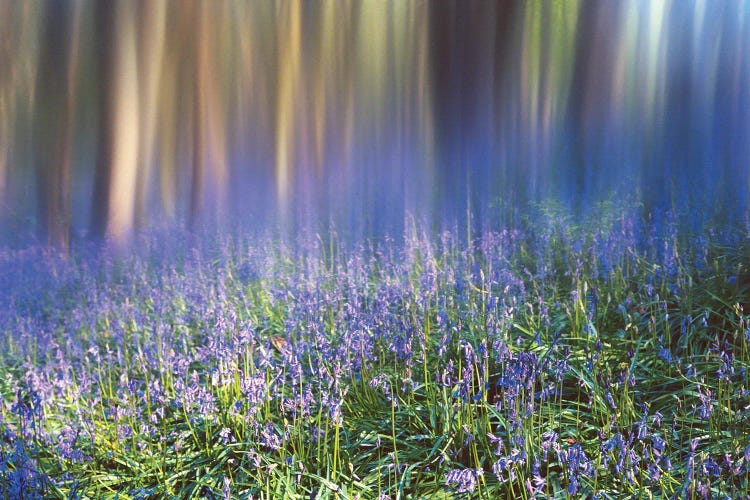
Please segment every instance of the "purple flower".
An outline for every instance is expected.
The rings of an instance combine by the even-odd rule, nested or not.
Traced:
[[[550,449],[557,451],[558,447],[558,434],[554,431],[550,430],[542,434],[542,442],[540,446],[542,450],[543,456],[543,461],[547,462]]]
[[[127,425],[118,425],[118,433],[119,439],[123,441],[128,439],[133,436],[133,432],[131,426],[126,424]]]
[[[587,456],[579,443],[575,443],[565,450],[558,452],[558,458],[561,464],[567,471],[570,481],[568,489],[568,493],[572,495],[577,494],[579,487],[579,479],[581,476],[588,477],[595,477],[596,470],[592,461]]]
[[[653,433],[652,438],[652,442],[655,456],[660,456],[665,449],[666,445],[666,441],[659,436]]]
[[[661,470],[656,462],[652,462],[648,467],[648,474],[649,478],[653,483],[657,483],[661,476]]]
[[[618,449],[624,449],[625,445],[623,437],[620,433],[616,433],[616,434],[603,444],[603,450],[607,452],[612,451]]]
[[[702,462],[701,466],[703,474],[709,476],[719,477],[721,474],[721,468],[717,462],[713,458],[708,458]]]
[[[222,444],[226,445],[234,442],[235,441],[230,428],[225,427],[220,430],[218,435]]]
[[[699,418],[703,420],[707,420],[711,415],[713,410],[712,397],[712,392],[708,389],[702,390],[700,386],[696,388],[701,404],[695,410]]]
[[[457,493],[473,492],[477,485],[478,478],[483,475],[483,469],[452,469],[446,473],[445,480],[445,485],[456,490]]]
[[[391,392],[390,387],[390,382],[387,375],[380,373],[371,380],[369,385],[373,388],[380,389],[385,396],[390,396]]]
[[[226,475],[223,479],[222,494],[225,500],[230,500],[231,498],[231,481]]]
[[[567,491],[569,495],[573,495],[577,494],[579,487],[579,485],[578,480],[576,475],[572,475],[570,479],[570,482]]]
[[[261,443],[266,447],[273,451],[278,450],[281,446],[282,442],[281,438],[274,428],[270,421],[263,429],[261,433]]]
[[[666,348],[661,348],[658,353],[658,356],[668,363],[671,363],[673,360],[673,356],[670,350]]]
[[[502,454],[503,447],[503,443],[502,439],[490,433],[487,433],[487,436],[491,444],[495,444],[496,447],[494,453],[497,457],[498,456]]]

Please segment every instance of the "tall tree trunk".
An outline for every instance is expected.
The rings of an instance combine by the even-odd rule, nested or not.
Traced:
[[[192,113],[193,137],[193,156],[188,225],[191,229],[195,229],[202,211],[205,183],[207,151],[206,137],[207,99],[208,85],[211,77],[208,73],[208,49],[206,45],[209,41],[207,36],[208,28],[208,22],[205,18],[207,10],[202,0],[197,0],[193,6],[193,11],[196,28],[193,50],[194,65],[193,70],[193,109]]]
[[[152,176],[152,164],[156,149],[158,112],[161,108],[158,101],[159,91],[165,62],[164,53],[167,3],[163,1],[146,1],[138,4],[138,18],[140,29],[138,37],[138,57],[144,70],[139,73],[139,105],[140,111],[138,172],[135,191],[134,223],[136,228],[142,225],[146,217],[147,191],[148,183]]]
[[[133,229],[139,143],[138,134],[138,93],[135,15],[134,4],[128,0],[97,1],[96,5],[95,19],[97,23],[99,48],[97,58],[102,82],[99,109],[101,137],[100,136],[95,178],[94,205],[92,209],[92,233],[99,237],[104,236],[118,247],[129,239]]]
[[[77,39],[70,35],[78,31],[70,28],[77,14],[75,10],[71,11],[65,2],[53,2],[46,5],[43,35],[36,86],[38,92],[35,107],[35,145],[37,161],[37,198],[41,237],[48,244],[68,252],[71,217],[71,164],[75,99],[75,84]]]
[[[94,238],[103,239],[106,235],[109,216],[109,203],[111,183],[111,173],[113,142],[112,125],[112,119],[110,107],[112,87],[114,76],[113,52],[115,44],[115,5],[117,0],[97,0],[94,6],[95,39],[94,44],[95,58],[94,63],[98,74],[97,105],[99,137],[97,139],[96,159],[92,198],[90,233]]]

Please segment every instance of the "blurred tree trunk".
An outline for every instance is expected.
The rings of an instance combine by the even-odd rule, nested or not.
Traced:
[[[97,160],[94,187],[94,205],[92,209],[92,234],[96,237],[105,237],[112,243],[119,246],[127,242],[131,235],[134,225],[136,183],[139,148],[138,71],[136,47],[136,4],[128,0],[98,0],[95,5],[96,41],[96,61],[100,73],[99,126],[101,133],[98,143]]]
[[[568,194],[576,210],[581,210],[587,197],[590,197],[595,173],[594,164],[596,158],[592,149],[595,143],[590,139],[596,131],[593,126],[602,127],[596,121],[603,103],[592,100],[604,90],[608,75],[593,73],[597,68],[597,61],[603,68],[608,61],[602,61],[599,54],[606,49],[604,41],[597,38],[597,23],[602,22],[608,5],[594,0],[584,0],[580,7],[577,25],[574,53],[574,64],[568,102],[568,112],[572,169],[572,173]]]
[[[193,72],[194,77],[193,82],[193,156],[188,225],[190,229],[195,229],[200,214],[202,210],[205,168],[206,149],[204,125],[205,121],[205,97],[207,81],[212,77],[207,74],[207,59],[206,48],[202,46],[207,42],[206,37],[207,23],[204,17],[205,13],[202,1],[198,0],[193,6],[196,26],[194,41],[193,56],[196,60]]]
[[[46,243],[57,247],[64,252],[68,251],[71,219],[71,169],[75,106],[75,77],[77,70],[77,30],[71,26],[77,20],[78,12],[77,4],[71,6],[65,2],[52,2],[45,5],[39,64],[36,83],[37,99],[35,106],[35,149],[37,172],[37,201],[41,236]]]
[[[7,2],[0,2],[0,65],[7,70],[0,72],[0,208],[5,212],[7,202],[6,189],[10,152],[13,142],[13,129],[11,125],[15,115],[14,102],[16,98],[13,77],[17,64],[13,58],[17,50],[15,42],[16,23],[10,21],[16,19],[13,5]]]
[[[165,64],[164,54],[167,2],[161,1],[147,1],[138,4],[138,57],[143,70],[139,75],[139,104],[140,112],[139,139],[140,143],[135,192],[134,224],[136,228],[145,223],[148,181],[152,178],[152,164],[155,154],[158,134],[156,124],[161,107],[158,101],[160,85]]]
[[[98,77],[96,108],[98,116],[98,128],[100,132],[97,142],[91,212],[90,233],[94,238],[103,239],[106,235],[109,216],[109,204],[111,181],[111,173],[113,144],[112,121],[110,106],[114,69],[113,52],[115,44],[115,4],[117,0],[97,0],[94,5],[94,63]]]

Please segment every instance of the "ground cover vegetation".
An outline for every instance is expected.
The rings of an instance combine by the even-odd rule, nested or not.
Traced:
[[[65,259],[41,247],[0,250],[0,495],[4,498],[465,498],[624,497],[737,498],[750,495],[750,317],[748,228],[709,225],[694,231],[678,213],[657,220],[641,217],[639,210],[604,205],[579,225],[566,211],[547,204],[505,229],[461,238],[456,230],[430,236],[413,224],[402,238],[358,245],[340,242],[334,235],[291,242],[227,235],[195,238],[169,233],[143,235],[128,255],[78,249]]]

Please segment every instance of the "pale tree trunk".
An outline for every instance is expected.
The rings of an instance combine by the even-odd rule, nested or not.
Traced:
[[[193,93],[192,98],[193,104],[192,117],[193,147],[192,170],[190,194],[190,202],[188,214],[188,225],[190,229],[195,229],[198,223],[198,219],[203,207],[203,197],[205,166],[205,156],[206,152],[204,132],[205,121],[204,107],[205,95],[203,70],[205,64],[200,60],[203,53],[202,46],[205,42],[206,28],[206,22],[203,16],[203,4],[200,0],[194,3],[194,15],[196,30],[193,56],[196,60],[193,70]]]
[[[199,0],[195,4],[195,42],[193,56],[195,60],[193,94],[193,162],[188,225],[195,228],[208,207],[217,217],[223,213],[228,179],[226,152],[226,117],[220,84],[224,73],[217,61],[217,56],[220,52],[216,27],[223,25],[223,11],[220,4]],[[206,208],[207,199],[213,204]]]
[[[148,184],[153,177],[152,166],[158,134],[156,126],[160,107],[158,99],[164,64],[164,54],[167,1],[146,1],[138,4],[139,14],[138,58],[141,63],[142,70],[139,75],[140,90],[139,97],[140,122],[139,129],[139,152],[135,193],[134,224],[138,228],[145,222]]]
[[[301,116],[304,111],[304,105],[301,101],[300,90],[301,81],[302,11],[302,3],[294,1],[281,1],[276,4],[278,42],[278,81],[277,100],[275,110],[275,164],[276,194],[279,211],[283,224],[287,223],[290,199],[293,192],[295,167],[298,162],[297,153],[298,149],[300,124],[305,122],[305,117]]]

